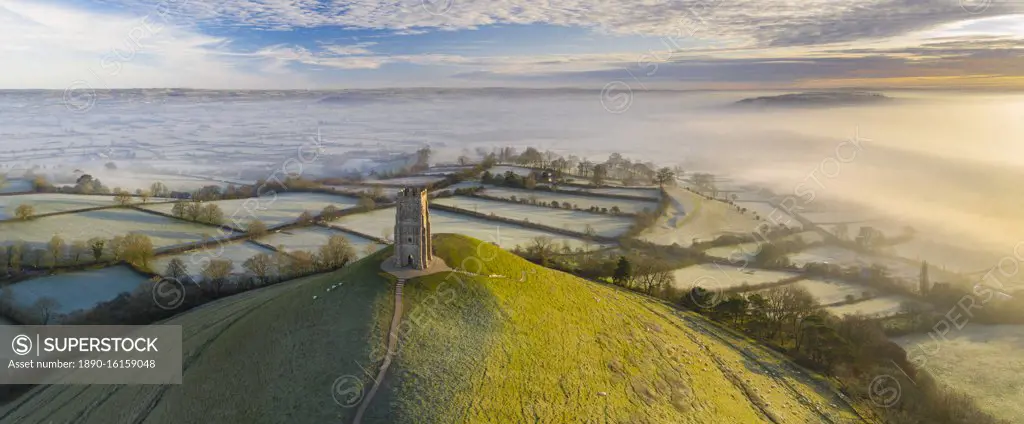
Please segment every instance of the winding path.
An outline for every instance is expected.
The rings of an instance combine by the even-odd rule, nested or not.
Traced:
[[[403,313],[402,301],[403,297],[403,289],[406,279],[399,278],[396,285],[395,300],[395,309],[389,332],[389,337],[387,353],[373,385],[360,404],[352,424],[360,424],[367,409],[383,381],[397,351],[399,339],[398,330]]]

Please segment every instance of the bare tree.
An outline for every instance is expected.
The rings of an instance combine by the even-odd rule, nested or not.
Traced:
[[[290,263],[292,268],[300,273],[307,273],[313,271],[317,258],[310,252],[300,250],[298,251],[290,252],[291,258]]]
[[[189,220],[194,221],[200,221],[203,214],[203,205],[201,201],[194,197],[191,201],[185,203],[183,207],[183,217]]]
[[[314,219],[313,215],[308,211],[303,211],[299,216],[296,222],[300,225],[310,225],[313,223]]]
[[[165,197],[169,195],[170,191],[167,186],[160,182],[156,182],[151,185],[150,189],[150,193],[154,196],[159,197]]]
[[[172,216],[179,218],[186,218],[186,212],[187,202],[175,202],[173,205],[171,210]]]
[[[12,245],[8,247],[8,263],[11,269],[15,272],[21,271],[22,261],[24,253],[24,242],[20,241],[15,241]]]
[[[200,219],[203,222],[216,225],[220,225],[224,220],[224,214],[220,207],[213,203],[209,203],[201,208]]]
[[[531,239],[529,244],[526,249],[528,255],[538,258],[542,265],[545,265],[549,259],[553,254],[555,250],[555,244],[552,238],[547,236],[538,236]]]
[[[361,196],[357,204],[359,208],[365,211],[369,211],[376,208],[376,203],[373,198],[371,198],[368,196]]]
[[[244,267],[251,272],[265,284],[267,277],[269,277],[273,269],[273,259],[270,254],[261,253],[250,258],[244,263]]]
[[[131,194],[125,191],[121,191],[120,189],[115,189],[114,201],[122,206],[126,206],[132,204],[132,198]]]
[[[149,269],[149,261],[154,255],[154,248],[152,242],[148,236],[138,233],[129,233],[123,240],[123,249],[124,259],[129,262],[144,269]]]
[[[320,263],[324,270],[328,270],[341,268],[356,256],[355,252],[348,239],[341,235],[332,235],[325,245],[321,246],[318,257]]]
[[[634,268],[632,280],[644,293],[653,294],[666,289],[672,285],[675,280],[669,265],[649,258],[641,258],[637,257],[629,261],[634,264]]]
[[[28,220],[32,218],[35,214],[35,210],[33,206],[26,204],[20,204],[15,210],[15,217],[20,220]]]
[[[48,247],[48,251],[52,258],[54,265],[58,263],[60,258],[66,255],[67,243],[58,235],[54,235],[49,242],[47,246]]]
[[[222,259],[214,259],[207,263],[201,271],[205,284],[215,296],[220,294],[223,287],[230,276],[234,266],[232,260]]]
[[[87,255],[90,251],[89,247],[85,241],[77,240],[72,242],[70,250],[71,250],[71,255],[75,264],[80,263],[80,260],[83,255]]]
[[[98,262],[102,257],[104,249],[106,245],[107,241],[101,238],[96,237],[87,241],[88,245],[91,250],[94,260]]]
[[[325,206],[321,212],[321,219],[324,221],[331,221],[337,219],[340,213],[340,209],[333,205]]]
[[[246,228],[248,235],[250,239],[257,239],[264,236],[268,233],[268,229],[266,225],[261,221],[257,219],[254,219],[248,223]]]
[[[164,274],[166,277],[174,279],[180,282],[190,280],[186,265],[182,259],[178,258],[173,258],[168,264]]]

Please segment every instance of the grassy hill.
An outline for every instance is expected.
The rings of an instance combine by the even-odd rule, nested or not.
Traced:
[[[774,354],[691,313],[679,312],[654,300],[536,266],[485,243],[461,236],[437,235],[435,252],[450,265],[481,274],[443,273],[406,282],[400,349],[380,390],[369,405],[364,423],[482,422],[819,423],[863,423],[823,380],[804,374]],[[368,388],[382,360],[393,307],[394,283],[378,270],[386,249],[333,274],[296,281],[223,300],[175,318],[169,323],[184,325],[186,349],[184,384],[177,386],[55,386],[38,388],[0,411],[0,422],[171,423],[350,422],[356,410],[335,404],[332,385],[340,376],[358,376]]]

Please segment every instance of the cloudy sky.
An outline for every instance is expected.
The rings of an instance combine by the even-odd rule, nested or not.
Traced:
[[[599,88],[617,80],[635,87],[712,88],[943,87],[1024,87],[1024,0],[1009,0],[309,0],[0,0],[0,88],[63,88],[83,84],[96,88],[159,87],[227,88],[349,88],[403,86],[575,86]]]

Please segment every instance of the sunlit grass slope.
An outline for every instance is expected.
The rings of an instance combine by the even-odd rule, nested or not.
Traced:
[[[379,266],[386,253],[379,252],[338,272],[293,281],[211,303],[170,320],[167,324],[182,325],[184,334],[184,377],[182,386],[60,386],[38,387],[12,404],[0,408],[0,423],[66,423],[75,422],[105,424],[128,423],[310,423],[349,422],[355,410],[337,405],[332,394],[333,381],[344,375],[363,376],[362,366],[370,370],[379,364],[370,362],[384,346],[384,337],[393,307],[393,285],[380,273]],[[342,282],[337,289],[327,292],[327,288]]]
[[[407,319],[401,349],[384,389],[370,409],[368,422],[649,422],[657,423],[860,422],[824,382],[803,375],[779,357],[737,336],[728,335],[696,315],[677,312],[659,302],[539,267],[483,242],[461,236],[437,235],[434,249],[449,265],[488,277],[452,273],[414,279],[404,289]]]
[[[696,316],[671,309],[657,301],[536,266],[487,243],[461,236],[441,235],[435,237],[435,251],[450,264],[483,276],[449,272],[412,280],[405,284],[401,347],[366,415],[365,423],[643,422],[650,423],[841,423],[860,422],[825,382],[803,375],[779,357]],[[334,273],[298,280],[218,301],[172,319],[169,323],[182,325],[185,333],[184,384],[172,386],[41,386],[0,410],[0,423],[350,423],[357,409],[337,404],[332,386],[338,378],[350,374],[370,387],[383,360],[387,331],[394,308],[394,281],[378,270],[391,249],[386,249]]]

